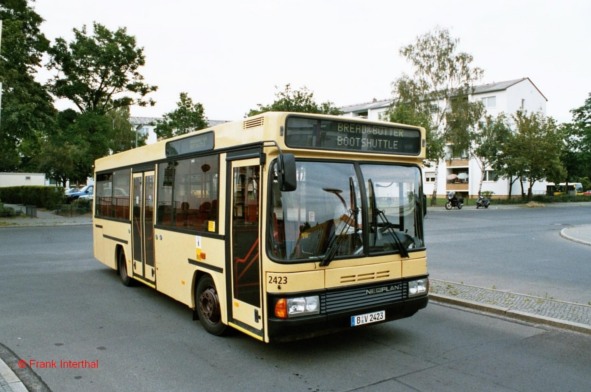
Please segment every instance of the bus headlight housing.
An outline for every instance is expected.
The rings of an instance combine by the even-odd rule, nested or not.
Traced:
[[[428,279],[424,278],[426,279],[421,279],[410,281],[408,283],[408,293],[409,297],[412,297],[426,294],[428,291]]]
[[[281,298],[276,301],[274,312],[276,317],[284,319],[315,314],[319,314],[320,310],[320,305],[319,296],[315,295],[315,296],[298,297],[288,298]]]

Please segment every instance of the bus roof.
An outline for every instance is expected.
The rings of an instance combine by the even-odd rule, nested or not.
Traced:
[[[208,151],[221,150],[244,145],[260,144],[265,141],[273,141],[283,150],[313,149],[352,153],[374,154],[399,154],[424,159],[426,152],[425,130],[419,127],[380,121],[372,121],[359,118],[330,115],[288,112],[267,112],[237,121],[218,124],[201,130],[195,131],[101,158],[95,161],[95,172],[116,167],[139,165],[145,162],[159,161],[178,155],[194,154]]]

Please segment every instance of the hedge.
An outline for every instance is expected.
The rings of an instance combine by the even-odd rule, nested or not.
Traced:
[[[52,186],[16,186],[14,187],[0,187],[0,199],[4,203],[12,204],[31,205],[35,206],[39,208],[54,209],[65,201],[65,197],[64,188]]]

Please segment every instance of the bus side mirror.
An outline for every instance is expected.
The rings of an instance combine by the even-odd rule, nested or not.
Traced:
[[[297,187],[296,174],[296,169],[295,158],[293,154],[280,154],[278,160],[278,177],[279,182],[280,190],[286,192],[295,191]]]

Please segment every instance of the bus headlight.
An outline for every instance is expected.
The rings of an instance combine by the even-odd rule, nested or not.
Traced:
[[[428,279],[419,279],[417,280],[409,281],[408,284],[408,293],[409,297],[410,297],[427,294],[428,290]]]
[[[282,298],[277,301],[275,305],[275,316],[282,319],[288,318],[316,314],[320,312],[319,296],[307,296],[305,297]]]

